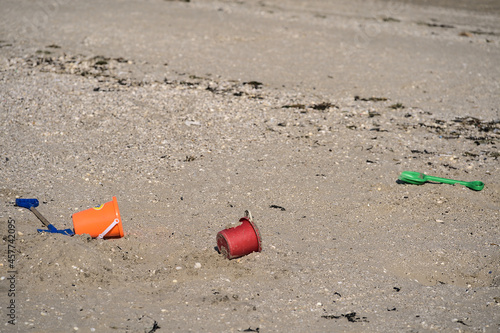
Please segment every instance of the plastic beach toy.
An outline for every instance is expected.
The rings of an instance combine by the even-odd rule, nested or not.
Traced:
[[[216,238],[219,251],[227,258],[230,259],[237,258],[253,252],[259,252],[262,250],[260,233],[255,223],[254,223],[250,212],[246,211],[246,216],[240,219],[241,225],[223,230],[218,233]]]
[[[411,171],[403,171],[399,177],[399,181],[400,180],[407,183],[414,184],[418,185],[423,184],[426,182],[434,182],[450,184],[460,184],[465,186],[476,191],[482,190],[485,186],[483,182],[479,181],[466,182],[466,181],[455,180],[425,175],[424,173],[415,172]]]
[[[75,234],[89,234],[91,237],[100,239],[105,238],[120,238],[124,236],[123,228],[116,197],[113,197],[112,200],[104,204],[76,213],[72,216]]]
[[[46,229],[37,229],[38,232],[59,233],[71,236],[75,234],[72,229],[66,229],[60,230],[55,227],[49,223],[47,219],[41,215],[35,207],[39,207],[39,203],[38,199],[32,198],[17,198],[16,201],[16,205],[20,207],[26,208],[33,212],[38,219],[48,228]]]

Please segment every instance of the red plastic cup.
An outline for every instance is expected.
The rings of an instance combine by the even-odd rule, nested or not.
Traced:
[[[237,258],[253,252],[261,252],[262,249],[261,244],[261,238],[260,233],[255,223],[251,221],[246,217],[240,219],[241,225],[220,231],[217,235],[217,245],[220,252],[229,259]]]

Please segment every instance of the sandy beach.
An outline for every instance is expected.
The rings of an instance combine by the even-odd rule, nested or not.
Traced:
[[[242,1],[78,0],[28,1],[1,0],[0,5],[0,227],[1,242],[0,281],[0,332],[500,332],[500,6],[497,1],[366,1],[286,0]],[[16,198],[38,198],[38,211],[58,229],[73,229],[73,214],[111,201],[116,196],[125,237],[114,239],[95,239],[86,234],[72,236],[37,232],[43,225],[30,210],[15,205]],[[217,251],[216,233],[237,225],[249,209],[262,237],[262,250],[230,261]],[[465,186],[429,182],[417,186],[397,180],[402,171],[415,171],[438,177],[484,182],[485,188],[478,192]]]

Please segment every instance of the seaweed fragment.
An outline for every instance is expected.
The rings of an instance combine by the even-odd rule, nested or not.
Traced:
[[[483,31],[479,30],[474,30],[467,32],[471,34],[481,35],[498,36],[500,35],[499,33]]]
[[[315,110],[319,110],[323,111],[332,107],[337,107],[333,104],[328,102],[323,102],[319,104],[312,104],[310,107]]]
[[[433,129],[437,132],[443,132],[444,130],[444,128],[440,126],[433,125],[429,125],[424,123],[419,123],[419,126],[427,128]]]
[[[262,87],[263,83],[256,81],[247,81],[249,82],[244,82],[243,85],[249,85],[253,87],[255,89],[260,89]]]
[[[425,149],[424,150],[424,151],[417,150],[413,149],[415,150],[411,150],[411,153],[422,154],[435,154],[434,152],[430,152]]]
[[[385,22],[401,22],[400,20],[395,18],[389,17],[384,17],[382,20]]]
[[[289,108],[304,109],[308,108],[316,110],[323,111],[333,107],[338,108],[336,105],[329,102],[322,102],[318,104],[304,105],[306,104],[290,104],[284,105],[281,107],[287,109]]]
[[[496,160],[498,159],[499,156],[500,158],[500,153],[496,151],[492,152],[491,152],[488,154]]]
[[[282,211],[286,211],[286,209],[284,207],[276,205],[272,204],[274,205],[270,205],[270,208],[279,209]]]
[[[451,132],[453,133],[449,133],[451,134],[447,136],[442,136],[443,139],[456,139],[460,138],[460,134],[459,134],[455,132]]]
[[[154,321],[152,329],[147,333],[153,333],[157,331],[157,330],[161,328],[158,324],[158,322],[156,321]]]
[[[322,318],[329,319],[336,319],[345,318],[350,322],[369,322],[367,319],[367,317],[363,317],[357,316],[356,312],[350,312],[352,313],[342,314],[338,316],[334,315],[325,315],[321,316]]]
[[[381,129],[380,127],[374,127],[370,129],[370,131],[381,132],[388,132],[388,130]]]
[[[369,101],[376,102],[387,101],[388,99],[389,98],[381,97],[377,97],[361,98],[361,97],[356,95],[355,97],[354,95],[354,100],[357,101]]]
[[[336,316],[334,315],[323,315],[320,317],[327,319],[338,319],[342,318],[343,315]]]
[[[470,137],[466,137],[466,139],[474,141],[475,144],[479,146],[479,145],[484,144],[494,144],[494,141],[490,138],[486,137],[482,137],[468,136]]]
[[[457,170],[457,168],[446,163],[447,164],[443,164],[443,168],[444,167],[454,170]]]
[[[479,131],[486,132],[495,132],[495,130],[500,130],[500,120],[489,121],[483,121],[477,118],[468,116],[470,117],[459,117],[455,118],[454,122],[459,123],[460,123],[464,126],[472,126],[478,128]]]
[[[258,327],[257,327],[254,329],[253,330],[250,326],[248,329],[243,330],[243,332],[260,332],[260,328]]]
[[[429,27],[433,27],[449,29],[455,28],[456,27],[451,25],[445,24],[434,23],[422,22],[417,22],[418,25],[425,25]]]
[[[403,109],[406,107],[401,103],[396,103],[391,105],[388,107],[395,110],[399,109]]]

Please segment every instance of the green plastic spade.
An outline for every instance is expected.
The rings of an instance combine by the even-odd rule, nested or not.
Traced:
[[[482,190],[484,187],[484,183],[480,181],[475,181],[469,182],[449,179],[431,176],[426,175],[423,173],[408,171],[403,171],[399,177],[399,180],[403,181],[407,183],[419,185],[429,181],[450,184],[460,184],[465,186],[471,189],[478,191]]]

